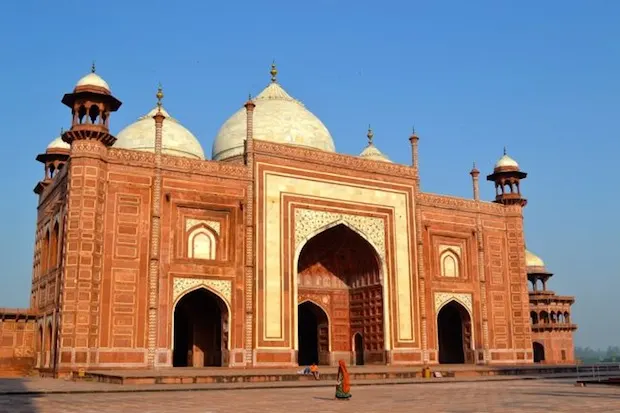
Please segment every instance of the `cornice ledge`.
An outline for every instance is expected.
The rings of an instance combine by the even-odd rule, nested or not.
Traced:
[[[310,162],[316,164],[333,166],[358,171],[372,172],[392,176],[396,175],[403,178],[417,179],[418,175],[418,171],[412,167],[393,163],[369,160],[350,155],[329,152],[296,146],[265,141],[254,139],[254,153],[299,160],[305,162]]]
[[[447,209],[463,210],[470,212],[477,212],[502,216],[506,215],[506,207],[502,205],[490,202],[474,201],[476,200],[444,195],[440,195],[431,193],[419,192],[416,196],[416,200],[419,205]]]

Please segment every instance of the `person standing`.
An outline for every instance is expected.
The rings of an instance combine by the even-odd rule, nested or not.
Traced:
[[[344,360],[339,360],[339,365],[337,379],[336,398],[340,400],[348,400],[351,398],[350,389],[350,377],[345,364]]]

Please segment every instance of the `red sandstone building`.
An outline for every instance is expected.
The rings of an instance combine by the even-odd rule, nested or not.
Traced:
[[[121,105],[106,82],[92,70],[61,100],[71,111],[72,125],[36,159],[45,165],[45,178],[34,187],[39,198],[30,309],[3,309],[1,326],[3,363],[60,372],[78,368],[154,368],[168,366],[291,366],[310,363],[333,364],[342,357],[352,364],[420,365],[443,363],[502,364],[574,362],[570,308],[574,298],[557,296],[545,288],[550,275],[541,260],[525,249],[520,182],[527,176],[506,153],[486,179],[494,182],[498,193],[493,203],[479,200],[478,171],[473,168],[473,200],[421,192],[418,171],[418,136],[411,135],[412,165],[395,165],[375,147],[370,129],[368,145],[358,157],[336,153],[333,140],[323,123],[280,86],[273,66],[271,84],[224,123],[215,139],[211,161],[206,159],[199,141],[161,106],[162,92],[158,91],[158,106],[113,137],[110,120]]]

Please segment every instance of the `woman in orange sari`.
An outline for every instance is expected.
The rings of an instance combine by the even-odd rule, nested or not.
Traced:
[[[339,360],[339,366],[337,378],[336,399],[347,400],[351,398],[350,389],[350,378],[344,360]]]

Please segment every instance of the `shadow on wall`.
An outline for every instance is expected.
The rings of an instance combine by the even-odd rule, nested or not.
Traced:
[[[42,411],[37,405],[36,399],[43,396],[28,392],[33,390],[28,385],[31,379],[25,378],[0,378],[0,412],[40,413]]]

